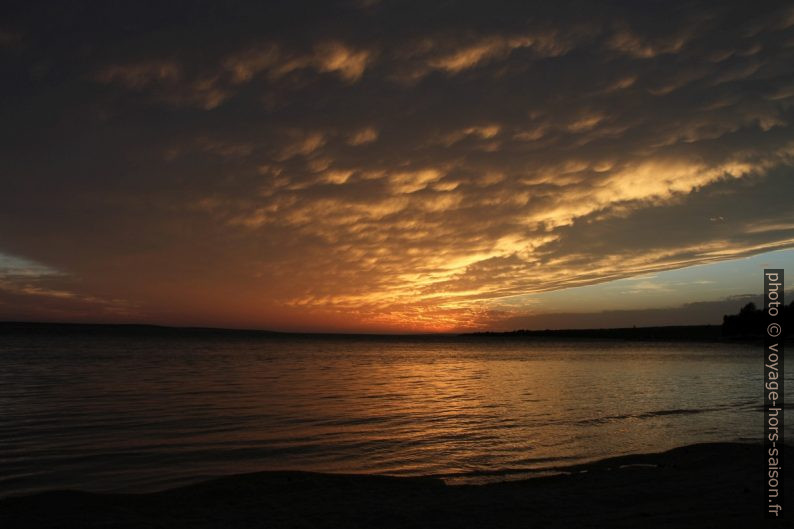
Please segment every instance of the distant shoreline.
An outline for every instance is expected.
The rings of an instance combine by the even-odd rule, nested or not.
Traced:
[[[756,337],[726,337],[722,335],[722,328],[718,325],[693,325],[689,326],[669,326],[575,329],[520,330],[503,332],[478,332],[467,335],[473,337],[512,339],[551,338],[582,339],[595,339],[641,341],[686,341],[709,342],[732,342],[742,340],[752,340]]]
[[[27,322],[0,322],[0,337],[11,335],[63,336],[76,335],[142,337],[247,338],[299,338],[342,339],[346,338],[367,339],[387,338],[392,339],[432,338],[443,339],[493,339],[516,340],[539,339],[588,339],[632,341],[683,341],[729,343],[759,341],[759,336],[723,336],[721,325],[690,325],[581,329],[559,329],[469,332],[465,333],[415,333],[411,334],[365,333],[313,333],[273,331],[269,330],[166,326],[149,324],[106,324]]]

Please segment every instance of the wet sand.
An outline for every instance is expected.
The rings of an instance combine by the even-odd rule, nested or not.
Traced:
[[[264,472],[227,477],[151,494],[98,494],[64,491],[55,491],[0,501],[0,527],[6,529],[29,528],[327,528],[336,527],[367,528],[412,528],[416,527],[461,528],[510,527],[568,528],[587,527],[630,528],[763,527],[762,479],[765,471],[763,450],[760,445],[722,443],[692,445],[657,454],[627,456],[561,469],[566,473],[554,476],[482,485],[448,485],[435,478],[398,478],[381,476],[324,474],[297,472]],[[790,456],[785,473],[792,476]]]

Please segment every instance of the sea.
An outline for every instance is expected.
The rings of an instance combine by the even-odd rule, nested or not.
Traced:
[[[478,483],[544,475],[566,466],[619,455],[658,452],[689,444],[722,441],[759,442],[763,434],[763,350],[760,344],[612,341],[608,340],[439,336],[306,336],[228,337],[44,335],[0,336],[0,497],[57,489],[109,492],[150,492],[230,474],[282,470],[440,477],[452,483]],[[790,422],[785,431],[788,439],[794,439]],[[787,368],[786,379],[791,388],[792,370]]]

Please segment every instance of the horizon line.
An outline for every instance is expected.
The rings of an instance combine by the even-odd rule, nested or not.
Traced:
[[[501,335],[522,332],[534,333],[549,332],[572,332],[655,329],[721,327],[721,324],[662,325],[610,327],[582,328],[563,328],[555,329],[549,328],[535,329],[487,330],[452,332],[413,332],[399,333],[377,332],[344,332],[322,331],[288,331],[267,329],[222,327],[195,325],[169,325],[149,323],[102,323],[45,321],[0,320],[0,327],[10,325],[27,325],[87,327],[123,327],[130,328],[135,327],[183,331],[211,331],[291,335],[340,336],[377,336],[388,337],[397,336],[401,337],[412,336],[459,336],[485,334]]]

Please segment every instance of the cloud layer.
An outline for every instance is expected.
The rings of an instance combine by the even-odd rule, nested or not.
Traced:
[[[83,303],[97,300],[95,313],[159,321],[306,328],[447,330],[491,326],[495,314],[516,319],[528,309],[504,303],[512,296],[581,285],[794,246],[793,194],[794,10],[785,3],[728,7],[717,3],[569,4],[546,7],[491,4],[450,6],[385,2],[361,4],[301,6],[243,4],[206,11],[176,3],[157,14],[106,6],[65,11],[57,5],[19,11],[0,32],[0,57],[12,80],[1,89],[5,119],[0,204],[0,250],[59,271],[49,291],[30,278],[3,279],[0,291],[44,299],[53,292],[78,292]]]

